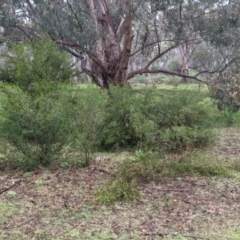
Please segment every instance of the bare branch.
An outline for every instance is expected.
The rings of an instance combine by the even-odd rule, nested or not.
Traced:
[[[150,61],[148,63],[145,67],[147,69],[158,59],[165,55],[167,53],[174,49],[178,46],[180,45],[178,43],[170,47],[164,51],[160,53],[159,53]]]
[[[30,0],[26,0],[27,4],[31,10],[34,15],[36,15],[36,12]]]
[[[74,16],[78,23],[78,24],[79,27],[82,33],[83,29],[83,28],[81,24],[77,15],[73,9],[71,3],[70,5],[69,0],[67,0],[68,6],[69,4],[70,9],[72,12]]]
[[[18,25],[10,25],[11,27],[21,30],[27,37],[27,38],[31,39],[31,36],[28,34],[24,28]]]
[[[103,71],[103,73],[107,74],[107,72],[105,68],[102,63],[95,54],[88,50],[84,48],[80,45],[76,43],[71,42],[58,39],[55,38],[49,33],[50,36],[55,43],[60,44],[73,48],[78,49],[87,54],[91,60],[95,62],[99,68]]]
[[[160,70],[151,70],[144,68],[146,69],[143,69],[133,72],[130,74],[129,75],[127,79],[128,79],[128,80],[132,78],[136,75],[139,74],[150,73],[155,74],[160,73],[169,75],[176,76],[184,78],[192,79],[197,81],[208,85],[209,83],[201,79],[196,76],[192,76],[183,74],[177,72],[173,72],[166,70],[158,69]]]

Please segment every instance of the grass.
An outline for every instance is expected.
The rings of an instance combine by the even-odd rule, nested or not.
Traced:
[[[132,156],[129,152],[106,154],[98,154],[90,167],[83,169],[71,166],[48,170],[43,169],[33,172],[0,172],[0,191],[10,188],[0,194],[0,239],[52,239],[56,240],[87,239],[140,239],[191,239],[228,240],[240,239],[240,228],[238,219],[240,219],[240,198],[239,169],[239,150],[238,146],[240,129],[234,128],[228,128],[220,130],[217,141],[203,151],[194,152],[191,154],[167,156],[164,176],[161,181],[156,182],[152,181],[139,183],[138,188],[141,197],[135,202],[119,202],[109,205],[98,204],[94,197],[94,193],[107,179],[112,178],[111,173],[115,173],[117,167],[123,160]],[[22,180],[13,185],[13,181]]]

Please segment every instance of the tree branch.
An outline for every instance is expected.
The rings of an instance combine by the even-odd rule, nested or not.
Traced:
[[[14,28],[16,28],[20,30],[30,39],[31,39],[31,36],[26,32],[24,28],[18,25],[11,25],[13,24],[9,25]]]
[[[27,4],[30,8],[33,14],[36,15],[36,12],[30,0],[26,0]]]
[[[69,47],[78,49],[87,54],[90,59],[95,62],[100,69],[101,69],[104,74],[107,74],[107,72],[101,61],[99,60],[97,56],[90,51],[84,48],[80,45],[76,43],[62,40],[58,39],[57,39],[54,37],[49,33],[49,34],[53,41],[57,44],[61,44]]]
[[[127,78],[128,80],[132,78],[136,75],[140,74],[149,73],[155,74],[160,73],[169,75],[176,76],[184,78],[192,79],[205,84],[208,85],[209,85],[209,83],[201,79],[196,76],[192,76],[183,74],[177,72],[173,72],[166,70],[160,70],[162,69],[156,70],[150,70],[146,68],[144,69],[138,70],[133,72],[129,74]]]
[[[82,33],[83,29],[83,28],[79,20],[77,15],[73,9],[71,3],[70,5],[69,0],[67,0],[68,6],[69,4],[70,9],[72,12],[74,16],[78,23],[78,24],[79,27]]]

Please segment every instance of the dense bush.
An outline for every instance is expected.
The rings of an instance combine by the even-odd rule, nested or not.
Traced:
[[[228,110],[234,112],[238,111],[240,108],[240,87],[239,83],[240,75],[240,62],[239,60],[219,76],[219,78],[214,81],[211,87],[211,89],[212,97],[216,99],[218,103],[218,108],[221,110],[227,109]]]
[[[199,147],[207,144],[211,138],[211,132],[209,128],[213,122],[217,114],[217,110],[210,98],[207,98],[207,94],[194,91],[189,91],[185,90],[179,91],[170,91],[148,90],[138,92],[126,87],[124,88],[112,87],[109,92],[109,96],[105,110],[105,116],[99,131],[99,135],[101,139],[101,147],[104,149],[142,147],[146,147],[159,150],[174,150],[183,149],[189,147]]]
[[[139,94],[132,89],[128,86],[123,87],[123,88],[111,86],[108,93],[108,97],[105,106],[104,114],[104,118],[101,127],[99,128],[98,135],[101,142],[101,148],[105,149],[130,148],[137,146],[143,139],[147,133],[153,131],[153,123],[146,120],[143,114],[144,100],[144,95]]]
[[[101,89],[88,88],[86,89],[79,89],[73,88],[68,90],[65,94],[62,104],[67,108],[66,112],[68,117],[68,121],[69,131],[71,136],[69,146],[78,150],[80,154],[80,159],[77,161],[81,162],[81,165],[88,166],[90,162],[92,155],[96,150],[100,143],[100,139],[97,136],[97,132],[99,128],[103,121],[104,111],[104,104],[106,100],[106,96]]]
[[[1,104],[4,115],[1,119],[0,124],[0,136],[13,147],[13,152],[9,152],[8,157],[12,154],[13,159],[11,160],[16,162],[19,166],[30,169],[41,165],[48,166],[51,162],[59,153],[63,146],[68,141],[68,121],[65,109],[58,101],[51,96],[46,96],[46,95],[35,98],[30,97],[25,91],[21,90],[18,86],[5,84],[1,85],[2,97]]]
[[[23,90],[32,96],[44,94],[48,92],[54,91],[56,83],[64,83],[69,82],[74,73],[71,61],[69,57],[66,53],[60,52],[55,44],[48,38],[44,38],[42,39],[26,43],[21,43],[13,46],[9,49],[9,53],[5,56],[3,65],[0,70],[0,81],[1,81],[17,85]]]
[[[69,106],[65,105],[63,99],[66,96],[62,93],[67,90],[68,83],[70,82],[73,70],[68,56],[58,51],[55,45],[48,39],[45,38],[40,40],[13,46],[6,58],[3,66],[0,70],[0,80],[3,82],[0,89],[1,93],[1,110],[2,116],[0,119],[0,136],[9,147],[11,150],[8,155],[9,159],[12,152],[13,161],[27,168],[33,168],[42,165],[46,166],[59,154],[62,148],[69,140],[69,126],[71,122],[66,113]]]
[[[217,113],[217,111],[210,99],[206,98],[206,94],[200,93],[193,91],[181,90],[183,91],[173,91],[153,92],[151,97],[148,98],[144,109],[145,116],[156,124],[156,129],[152,136],[148,141],[162,149],[167,150],[180,150],[187,147],[199,147],[208,143],[211,137],[210,131],[208,129],[211,125]]]

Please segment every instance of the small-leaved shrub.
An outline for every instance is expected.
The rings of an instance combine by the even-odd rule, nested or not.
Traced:
[[[212,100],[208,97],[207,93],[190,90],[172,91],[167,91],[151,90],[147,89],[138,91],[132,89],[128,87],[118,88],[120,87],[111,87],[108,93],[108,98],[106,102],[102,124],[98,130],[98,137],[100,140],[100,148],[104,150],[111,150],[119,148],[129,149],[134,148],[145,147],[159,151],[176,151],[191,148],[205,146],[212,138],[210,127],[214,124],[218,111]]]
[[[152,151],[150,150],[136,150],[134,155],[131,157],[127,158],[119,168],[116,173],[116,177],[124,179],[129,182],[133,180],[140,182],[144,181],[157,180],[164,167],[162,162],[163,156],[161,153]]]
[[[136,92],[128,86],[122,87],[111,86],[108,92],[108,97],[105,105],[104,116],[102,123],[98,131],[98,136],[101,142],[100,147],[105,150],[109,150],[122,148],[129,149],[135,147],[144,140],[143,138],[150,132],[152,132],[154,128],[154,123],[145,118],[143,113],[144,101],[144,96]]]
[[[76,149],[79,153],[78,166],[81,161],[81,166],[89,166],[92,155],[96,150],[100,144],[100,140],[97,136],[98,129],[103,122],[104,108],[104,104],[106,100],[106,96],[101,89],[88,88],[83,90],[71,88],[66,93],[62,103],[66,109],[66,113],[68,117],[68,126],[70,134],[70,140],[69,147]]]
[[[188,154],[182,157],[178,160],[168,161],[165,163],[165,167],[163,173],[162,171],[162,176],[165,177],[172,177],[195,176],[203,176],[212,177],[216,176],[229,177],[233,176],[232,171],[230,170],[228,165],[222,162],[222,163],[218,161],[213,157],[215,156],[208,156],[208,155],[198,151],[193,152],[189,153]]]
[[[116,179],[108,182],[100,188],[96,190],[94,194],[95,196],[96,201],[97,201],[104,204],[110,204],[119,201],[131,201],[138,200],[140,196],[140,194],[137,188],[136,182],[134,181],[127,182],[125,179],[119,178]]]
[[[143,109],[146,118],[150,121],[154,122],[155,126],[155,131],[148,135],[147,140],[148,145],[152,146],[156,146],[157,149],[161,149],[167,151],[174,151],[183,150],[189,147],[200,147],[208,144],[208,143],[212,138],[212,134],[209,128],[214,124],[214,120],[218,114],[218,111],[210,98],[207,98],[207,94],[189,90],[183,90],[179,91],[152,91],[149,97],[146,98],[145,105]]]
[[[72,77],[74,73],[73,66],[70,57],[65,53],[58,50],[56,45],[51,39],[47,37],[42,37],[44,38],[34,41],[21,43],[13,46],[9,49],[9,53],[5,56],[3,65],[0,70],[0,81],[5,82],[16,85],[21,89],[29,94],[34,97],[38,95],[46,94],[48,92],[53,92],[55,89],[55,85],[59,83],[65,83],[69,82]]]
[[[71,120],[67,115],[67,107],[63,100],[64,94],[67,90],[74,72],[69,57],[58,50],[56,45],[47,38],[43,38],[32,42],[18,44],[12,47],[6,57],[3,65],[0,70],[0,81],[4,82],[0,86],[1,103],[0,132],[0,138],[3,139],[5,145],[8,145],[9,150],[6,155],[7,159],[11,159],[13,165],[30,169],[37,167],[40,165],[47,166],[59,155],[63,147],[69,140],[69,124]]]
[[[30,97],[28,94],[16,86],[7,84],[1,84],[1,90],[4,94],[1,102],[3,109],[4,115],[1,119],[0,124],[0,136],[12,147],[8,147],[13,151],[9,151],[8,156],[17,164],[25,168],[30,169],[41,165],[45,166],[49,165],[58,154],[64,145],[68,140],[68,117],[63,106],[51,96],[43,96],[35,98]]]

